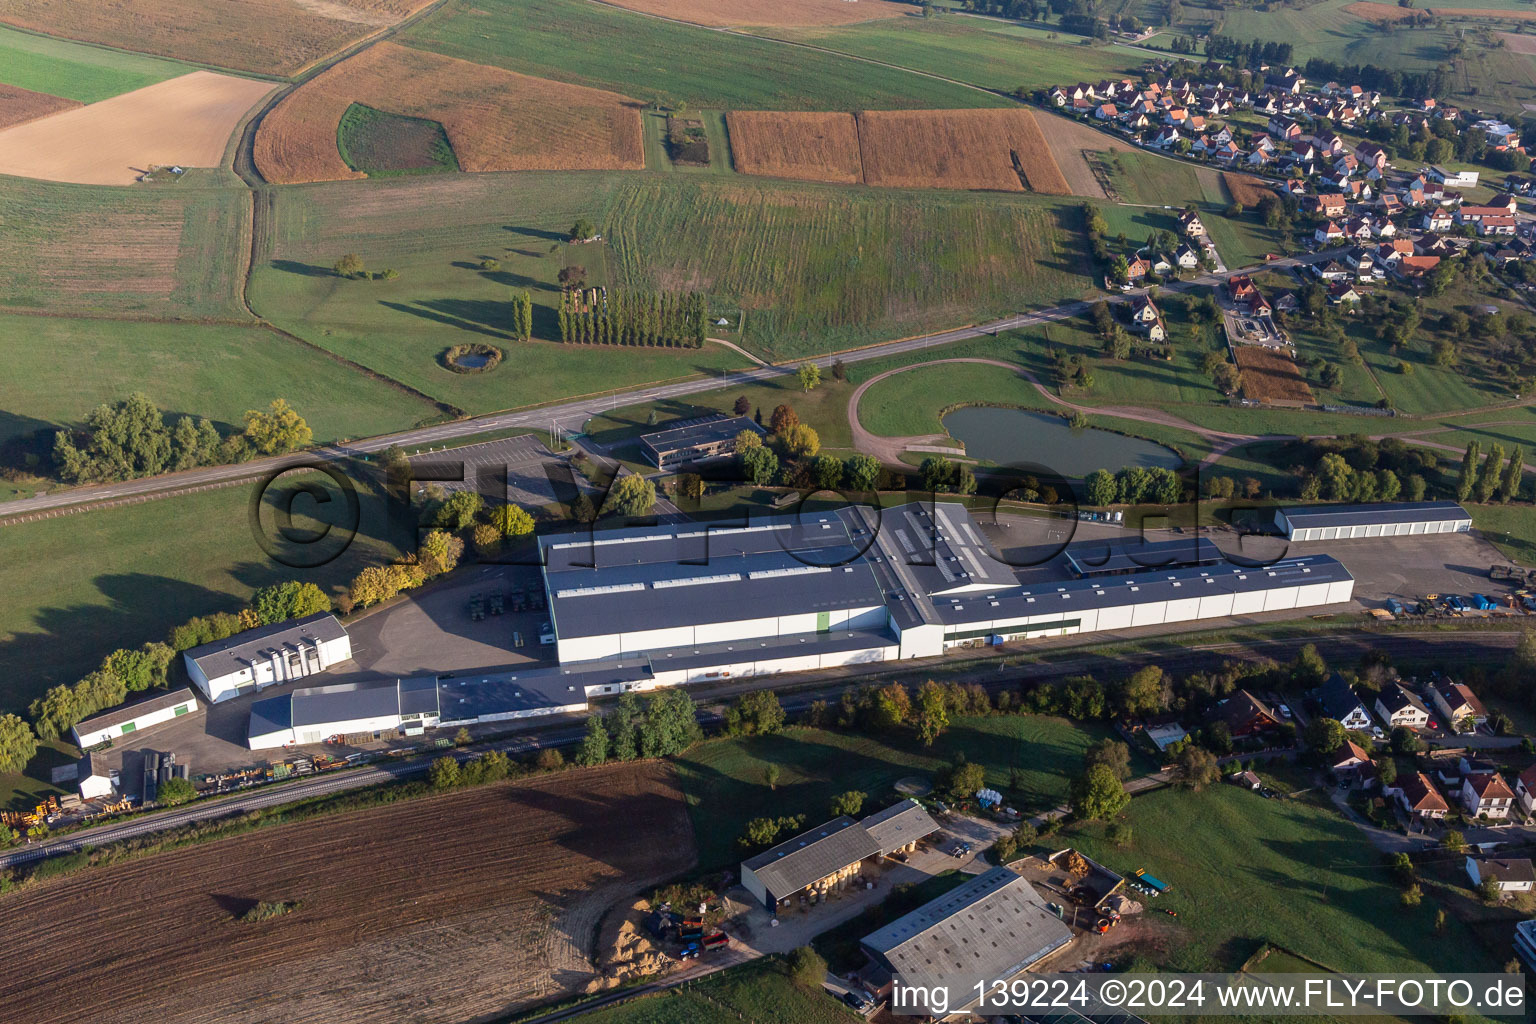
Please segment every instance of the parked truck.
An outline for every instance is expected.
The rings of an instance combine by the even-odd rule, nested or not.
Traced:
[[[1138,869],[1135,873],[1135,877],[1144,884],[1160,894],[1165,893],[1170,886],[1146,872],[1145,869]]]

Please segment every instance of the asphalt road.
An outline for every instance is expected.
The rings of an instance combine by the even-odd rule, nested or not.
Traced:
[[[1341,666],[1352,663],[1368,650],[1379,650],[1395,658],[1432,656],[1447,662],[1489,658],[1490,652],[1514,646],[1519,634],[1445,631],[1428,633],[1379,634],[1361,633],[1251,641],[1234,641],[1171,649],[1165,653],[1132,656],[1093,653],[1092,648],[1045,663],[1001,666],[991,662],[944,676],[959,682],[978,682],[993,691],[1022,681],[1121,672],[1151,657],[1168,672],[1178,674],[1217,667],[1227,659],[1261,657],[1285,661],[1306,643],[1316,643],[1326,659]],[[0,869],[109,843],[149,835],[166,829],[425,774],[429,761],[424,758],[397,763],[381,763],[281,784],[258,787],[250,791],[111,823],[0,853]],[[493,748],[520,756],[547,747],[569,747],[581,743],[585,726],[564,722],[452,751],[462,758]],[[781,701],[787,712],[804,711],[814,700],[835,700],[847,685],[861,681],[854,675],[840,675],[784,694]],[[782,688],[785,681],[765,676],[712,687],[697,694],[706,707],[751,690]],[[717,725],[722,715],[713,709],[700,714],[702,725]],[[1031,649],[1030,654],[1047,654],[1049,650]],[[901,670],[887,664],[884,671]]]
[[[619,406],[686,396],[736,386],[755,384],[795,373],[798,363],[793,366],[764,366],[653,387],[641,387],[549,406],[470,418],[287,455],[115,483],[80,487],[4,503],[0,508],[0,523],[57,509],[180,491],[190,488],[260,477],[286,469],[381,452],[392,445],[423,446],[449,443],[458,438],[510,428],[547,428],[556,423],[569,432],[579,432],[590,417]],[[825,368],[838,360],[849,363],[915,352],[1024,327],[1036,326],[1081,315],[1093,303],[1084,300],[924,336],[891,341],[860,349],[810,359]],[[1219,283],[1228,275],[1207,275],[1168,285],[1165,290],[1180,291]],[[1276,269],[1332,256],[1332,251],[1276,261],[1262,266]],[[1233,270],[1232,274],[1262,268],[1250,267]],[[1124,301],[1123,296],[1112,296],[1110,302]]]

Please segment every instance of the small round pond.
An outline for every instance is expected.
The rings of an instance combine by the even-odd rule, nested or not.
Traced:
[[[456,367],[467,369],[482,369],[489,365],[492,357],[486,354],[474,353],[466,353],[452,357],[451,361]]]
[[[1128,466],[1178,468],[1183,459],[1170,448],[1139,438],[1093,428],[1073,429],[1067,420],[1050,414],[1010,408],[971,406],[959,408],[943,417],[943,424],[949,435],[965,443],[968,456],[999,465],[1041,465],[1065,477],[1078,478],[1100,468],[1115,471]]]

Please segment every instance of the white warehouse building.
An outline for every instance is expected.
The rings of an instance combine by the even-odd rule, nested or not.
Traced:
[[[191,679],[211,702],[218,702],[319,673],[351,659],[350,637],[333,614],[318,614],[249,630],[184,651],[184,660]]]
[[[72,728],[76,745],[85,750],[102,743],[151,728],[197,710],[198,706],[196,696],[190,688],[183,687],[136,703],[124,705],[80,721]]]
[[[1471,517],[1458,503],[1451,501],[1434,501],[1298,507],[1277,510],[1274,523],[1290,540],[1298,542],[1425,535],[1470,532],[1472,525]]]

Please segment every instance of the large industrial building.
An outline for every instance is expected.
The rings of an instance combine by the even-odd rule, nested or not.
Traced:
[[[978,876],[860,940],[866,955],[894,978],[891,1010],[901,1015],[944,1017],[961,1012],[977,1002],[978,985],[1005,982],[1070,942],[1073,934],[1024,877],[998,866]]]
[[[191,679],[211,702],[219,702],[236,696],[260,691],[272,685],[305,677],[324,671],[352,658],[350,640],[345,630],[333,615],[325,612],[306,617],[252,629],[184,651],[184,660]]]
[[[1472,526],[1471,516],[1457,503],[1452,501],[1433,501],[1296,507],[1277,510],[1274,523],[1290,540],[1298,542],[1390,537],[1469,532]]]

